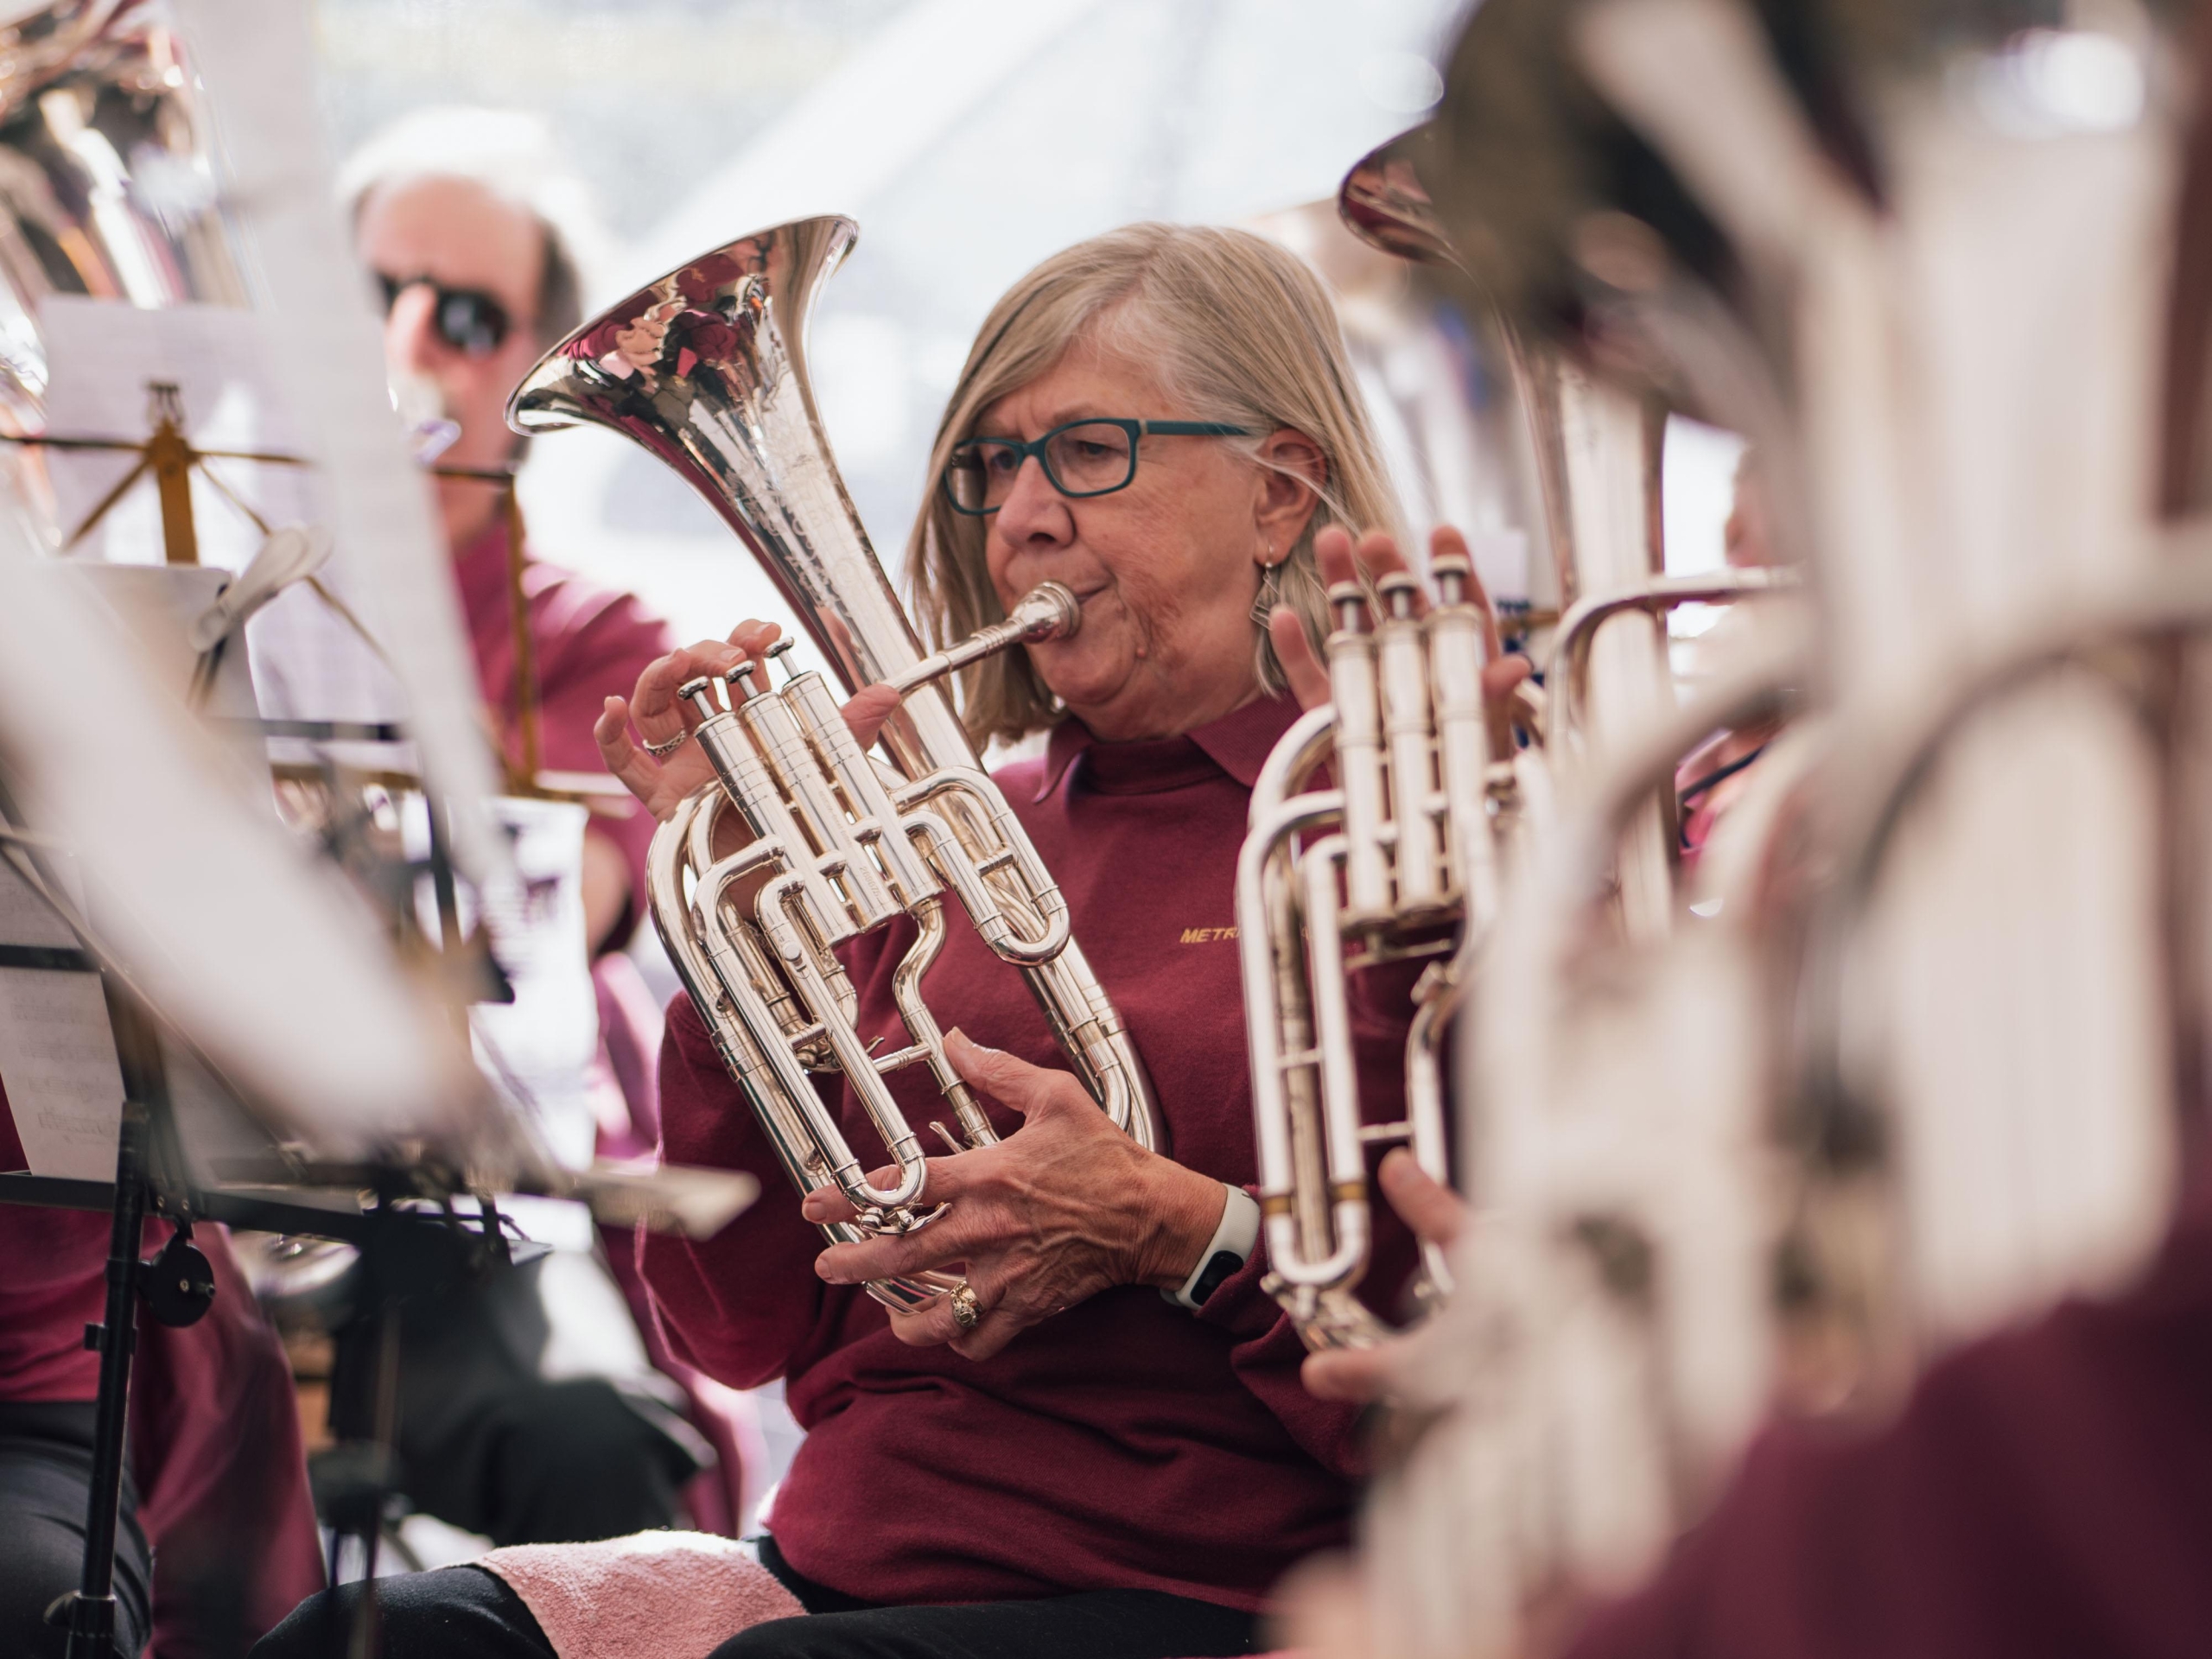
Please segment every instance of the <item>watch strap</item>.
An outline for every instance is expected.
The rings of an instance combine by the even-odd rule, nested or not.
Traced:
[[[1215,1290],[1245,1265],[1257,1248],[1261,1227],[1261,1210],[1256,1201],[1242,1188],[1224,1183],[1226,1197],[1222,1217],[1211,1240],[1200,1253],[1196,1268],[1179,1288],[1161,1291],[1162,1297],[1192,1311],[1199,1310]]]

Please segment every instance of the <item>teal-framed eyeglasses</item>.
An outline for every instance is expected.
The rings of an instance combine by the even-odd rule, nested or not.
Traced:
[[[1029,442],[1008,437],[975,437],[956,444],[942,477],[950,504],[961,513],[983,517],[1001,509],[1027,459],[1037,457],[1048,481],[1064,496],[1079,499],[1108,494],[1127,487],[1135,478],[1138,439],[1147,435],[1247,436],[1247,429],[1217,423],[1094,417],[1065,423]]]

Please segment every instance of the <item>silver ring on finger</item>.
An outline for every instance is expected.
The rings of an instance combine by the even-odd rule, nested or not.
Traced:
[[[950,1294],[949,1302],[954,1322],[963,1331],[971,1331],[980,1323],[982,1314],[978,1297],[971,1286],[963,1283]]]
[[[661,742],[645,741],[643,747],[648,753],[658,760],[664,760],[673,753],[690,740],[690,733],[688,728],[680,731],[674,736]]]

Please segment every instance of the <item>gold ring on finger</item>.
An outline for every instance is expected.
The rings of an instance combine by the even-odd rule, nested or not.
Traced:
[[[949,1300],[950,1310],[956,1324],[963,1331],[971,1331],[979,1324],[982,1315],[979,1300],[972,1287],[963,1283],[950,1294]]]

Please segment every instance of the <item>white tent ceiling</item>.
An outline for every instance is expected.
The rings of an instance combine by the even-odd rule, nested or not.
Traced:
[[[719,242],[764,225],[818,211],[846,212],[863,227],[859,250],[822,300],[812,348],[819,395],[845,476],[881,549],[894,559],[920,495],[928,435],[976,326],[996,296],[1037,260],[1078,238],[1136,219],[1227,221],[1325,195],[1363,151],[1416,120],[1439,87],[1430,60],[1452,38],[1456,0],[918,0],[723,166],[707,168],[684,202],[632,248],[622,274],[639,282]],[[550,552],[641,590],[691,634],[726,629],[742,612],[772,602],[728,536],[649,459],[609,435],[549,437],[562,463],[536,467],[531,489],[538,538]]]

